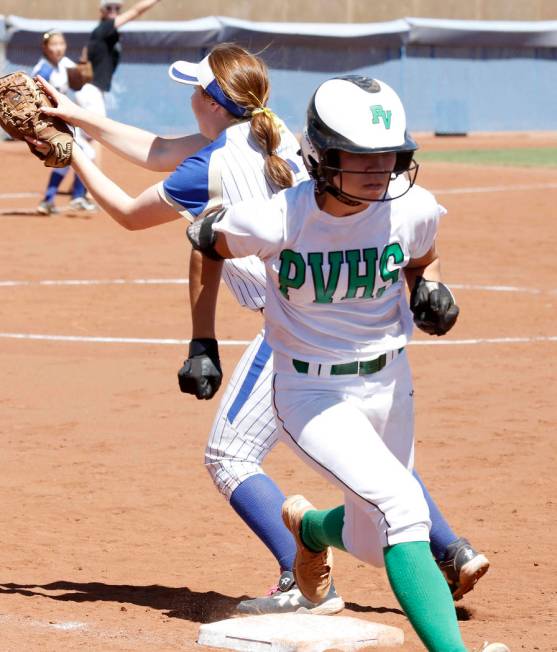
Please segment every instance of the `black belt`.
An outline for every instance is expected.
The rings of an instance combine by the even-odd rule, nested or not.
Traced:
[[[379,372],[387,365],[387,354],[382,354],[375,359],[366,361],[355,361],[347,363],[336,364],[330,365],[330,373],[331,376],[346,375],[368,375]],[[310,363],[302,361],[293,358],[292,362],[295,369],[298,373],[304,374],[308,374]],[[400,353],[404,350],[404,346],[397,351]],[[318,370],[321,371],[321,365],[319,363]],[[329,365],[323,365],[328,367]]]

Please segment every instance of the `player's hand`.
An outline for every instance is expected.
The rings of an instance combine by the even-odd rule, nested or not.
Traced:
[[[416,326],[428,334],[440,336],[445,334],[454,326],[459,314],[459,309],[449,288],[439,281],[428,281],[419,275],[416,280],[410,296],[410,308],[413,313]]]
[[[182,367],[178,372],[178,378],[180,389],[183,393],[193,394],[199,399],[209,400],[216,394],[221,384],[222,377],[217,340],[209,338],[192,339],[190,343],[189,356]]]
[[[42,111],[45,115],[56,116],[71,124],[78,118],[82,109],[67,96],[55,89],[52,85],[39,75],[34,78],[37,83],[51,99],[54,105],[53,107],[44,107]]]
[[[49,144],[43,141],[30,137],[25,136],[25,140],[29,143],[38,151],[43,155],[47,155],[50,149]]]

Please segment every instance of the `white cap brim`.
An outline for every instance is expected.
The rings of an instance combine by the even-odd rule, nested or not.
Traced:
[[[218,83],[212,70],[209,61],[209,55],[197,63],[192,63],[184,61],[176,61],[170,66],[168,71],[170,78],[179,83],[190,85],[200,85],[215,101],[226,109],[236,117],[244,117],[247,110],[239,105],[226,95]]]
[[[201,85],[198,75],[198,70],[199,64],[182,61],[175,61],[169,68],[169,74],[170,78],[179,83],[194,85]]]

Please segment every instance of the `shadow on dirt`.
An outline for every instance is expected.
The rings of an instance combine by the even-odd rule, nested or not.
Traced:
[[[195,592],[186,587],[173,588],[156,585],[144,586],[116,585],[94,582],[84,583],[64,581],[58,581],[42,585],[8,583],[0,585],[0,594],[17,594],[25,596],[40,596],[57,601],[82,603],[99,601],[138,605],[160,610],[166,610],[168,617],[185,619],[193,622],[204,623],[212,622],[232,616],[239,601],[248,598],[248,596],[240,596],[236,598],[211,591],[205,592]]]
[[[8,583],[0,584],[0,595],[15,594],[31,597],[38,596],[62,602],[77,602],[81,603],[102,601],[143,606],[158,610],[166,611],[165,615],[171,618],[177,618],[199,623],[209,623],[237,615],[236,608],[239,602],[251,597],[245,595],[234,597],[212,591],[204,592],[193,591],[187,587],[166,587],[158,585],[143,586],[123,585],[113,585],[96,582],[83,583],[66,581],[58,581],[43,585]],[[366,606],[349,601],[346,605],[346,611],[357,613],[392,613],[403,616],[401,609]]]

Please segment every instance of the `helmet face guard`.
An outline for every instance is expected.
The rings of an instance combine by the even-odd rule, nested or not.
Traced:
[[[317,89],[308,107],[306,125],[302,140],[302,156],[310,174],[317,181],[317,193],[328,192],[341,201],[350,205],[392,200],[405,194],[414,184],[419,166],[412,158],[418,146],[406,130],[406,118],[402,104],[396,93],[383,82],[365,77],[350,75],[326,81]],[[367,154],[396,153],[394,169],[369,173],[340,168],[339,151],[357,154]],[[371,199],[347,193],[343,188],[343,175],[356,174],[389,174],[390,178],[381,198]]]
[[[394,169],[390,170],[367,172],[359,170],[354,170],[326,165],[321,166],[323,177],[327,184],[322,190],[328,192],[341,201],[350,205],[356,205],[362,203],[380,202],[391,201],[399,198],[408,192],[415,182],[420,165],[410,156],[400,165],[397,158]],[[387,176],[388,178],[383,194],[379,197],[374,199],[349,193],[344,189],[344,175],[366,175],[370,177]]]

